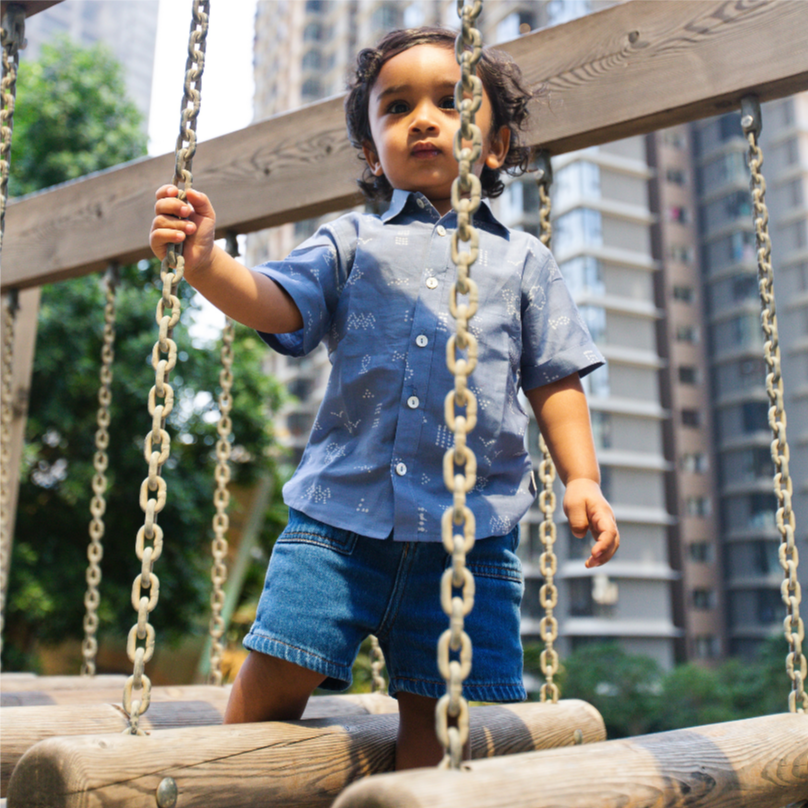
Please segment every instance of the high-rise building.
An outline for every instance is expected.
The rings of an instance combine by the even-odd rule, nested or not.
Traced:
[[[42,45],[54,41],[59,35],[66,35],[76,43],[85,46],[103,43],[111,50],[123,67],[128,95],[142,113],[144,130],[148,129],[159,0],[70,0],[70,2],[59,3],[27,18],[25,35],[28,45],[22,53],[22,60],[37,60]]]

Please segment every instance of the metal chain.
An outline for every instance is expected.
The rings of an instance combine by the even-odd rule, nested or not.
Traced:
[[[87,677],[95,676],[96,670],[97,641],[96,636],[99,621],[97,611],[100,600],[98,587],[102,576],[100,564],[103,557],[102,539],[105,531],[104,516],[106,509],[105,495],[107,488],[107,479],[105,473],[108,467],[108,455],[111,394],[112,368],[114,357],[115,327],[115,293],[119,278],[119,267],[113,263],[107,270],[105,278],[105,322],[101,354],[100,385],[98,394],[97,429],[95,436],[96,451],[93,460],[95,472],[92,482],[93,496],[90,503],[91,521],[89,527],[90,541],[87,552],[89,564],[86,573],[87,589],[84,600],[86,612],[83,622],[85,635],[82,645],[83,661],[81,675]]]
[[[4,614],[11,557],[10,501],[12,472],[11,467],[11,427],[13,419],[13,359],[16,313],[18,309],[18,293],[13,290],[4,296],[3,305],[2,376],[0,395],[0,653],[2,653],[2,641],[4,625]]]
[[[539,597],[545,614],[540,623],[539,631],[545,645],[540,658],[541,669],[545,677],[540,693],[541,702],[557,703],[560,697],[560,689],[554,679],[559,669],[559,656],[553,645],[558,636],[558,622],[553,612],[558,602],[558,591],[553,579],[557,569],[557,558],[553,548],[558,534],[554,518],[556,507],[556,496],[554,489],[556,470],[544,437],[539,433],[538,444],[542,459],[539,468],[539,472],[542,488],[539,498],[539,506],[544,518],[540,526],[540,537],[544,550],[539,559],[540,570],[544,578]],[[552,183],[552,169],[549,153],[542,150],[534,155],[534,165],[540,201],[539,217],[540,225],[540,240],[549,249],[552,237],[550,187]]]
[[[10,167],[13,117],[15,106],[17,73],[19,62],[19,51],[25,47],[25,12],[23,6],[16,4],[9,4],[0,29],[0,44],[2,44],[2,79],[0,86],[1,103],[0,108],[0,253],[3,245]]]
[[[177,347],[171,336],[181,314],[181,303],[175,292],[185,272],[181,245],[170,245],[161,266],[162,296],[157,305],[156,318],[159,325],[159,337],[153,348],[152,363],[155,370],[155,384],[149,392],[148,407],[152,420],[152,427],[145,440],[144,452],[150,471],[140,489],[140,505],[145,514],[145,520],[137,535],[136,553],[142,564],[141,571],[134,580],[132,591],[132,603],[138,614],[137,622],[130,631],[127,643],[127,653],[134,666],[133,675],[128,678],[124,688],[123,706],[130,723],[124,734],[143,734],[139,727],[139,718],[149,708],[151,683],[143,668],[154,655],[155,633],[148,616],[157,604],[159,593],[159,580],[152,570],[162,551],[163,531],[157,523],[157,516],[166,504],[167,487],[160,471],[170,455],[170,437],[165,428],[166,420],[173,408],[174,392],[167,379],[177,360]],[[182,186],[179,196],[184,199],[192,183],[192,160],[196,147],[196,124],[200,103],[200,91],[208,26],[209,0],[194,0],[185,77],[180,134],[177,142],[174,183]]]
[[[385,660],[378,639],[375,635],[370,635],[371,651],[372,693],[387,694],[387,683],[382,672],[385,665]]]
[[[214,538],[212,542],[213,565],[211,575],[213,586],[211,601],[212,612],[209,629],[211,640],[209,680],[216,685],[223,685],[222,660],[224,649],[221,640],[225,630],[225,623],[222,614],[225,602],[224,586],[228,572],[226,562],[229,549],[227,538],[229,519],[227,512],[230,501],[228,485],[231,478],[230,466],[232,422],[230,415],[232,407],[233,360],[234,322],[227,316],[222,334],[222,346],[220,355],[221,367],[219,376],[220,392],[218,402],[220,414],[217,430],[219,436],[216,446],[216,458],[214,503],[216,510],[213,521]],[[227,252],[235,258],[239,255],[236,234],[227,233]]]
[[[742,102],[742,127],[749,143],[748,161],[751,173],[751,188],[756,236],[762,326],[764,334],[764,356],[768,369],[766,384],[770,404],[769,421],[773,435],[771,451],[775,469],[774,488],[779,507],[776,512],[776,523],[781,536],[779,557],[785,576],[781,586],[781,593],[788,612],[783,625],[790,651],[786,658],[786,668],[792,684],[788,702],[790,712],[808,713],[808,695],[805,691],[805,681],[808,676],[808,663],[802,651],[802,643],[805,637],[805,627],[799,612],[801,589],[798,577],[798,552],[795,542],[796,523],[792,505],[792,482],[789,471],[789,448],[786,435],[786,414],[784,406],[784,395],[771,259],[771,242],[768,230],[768,211],[765,201],[766,182],[761,172],[764,157],[757,141],[762,127],[759,101],[753,97],[745,97]]]
[[[462,694],[462,684],[471,672],[472,643],[464,628],[464,619],[474,606],[475,581],[464,560],[475,544],[475,518],[466,504],[466,495],[476,484],[476,457],[467,445],[467,436],[476,426],[477,400],[467,385],[469,376],[477,364],[478,342],[469,329],[469,322],[478,308],[478,286],[469,276],[470,267],[478,257],[479,234],[472,224],[473,213],[480,207],[481,185],[472,168],[482,154],[482,134],[474,119],[483,101],[482,81],[476,76],[476,66],[482,56],[481,33],[474,26],[482,8],[482,0],[474,0],[469,4],[458,0],[457,5],[462,27],[455,44],[456,57],[461,69],[461,78],[455,88],[455,108],[460,112],[460,126],[454,138],[454,156],[459,165],[459,175],[451,187],[452,207],[457,217],[457,228],[452,237],[451,247],[452,259],[457,268],[457,279],[450,291],[449,309],[456,322],[456,332],[447,342],[447,366],[456,383],[445,399],[446,424],[454,434],[454,446],[445,453],[443,464],[444,482],[453,495],[453,506],[444,512],[442,520],[442,540],[446,551],[452,555],[452,566],[443,573],[441,584],[441,602],[443,610],[450,618],[450,627],[440,637],[437,651],[438,667],[447,684],[447,692],[438,702],[436,709],[436,733],[446,752],[439,767],[459,769],[469,733],[468,703]],[[469,243],[469,249],[461,252],[460,241]],[[456,726],[449,726],[449,717],[456,719]],[[449,659],[451,650],[460,659]],[[466,296],[467,302],[460,302],[458,295]],[[472,145],[463,147],[463,141]]]

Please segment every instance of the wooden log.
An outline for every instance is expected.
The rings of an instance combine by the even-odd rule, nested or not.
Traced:
[[[154,808],[156,791],[165,778],[172,778],[178,790],[177,805],[183,808],[226,806],[230,808],[252,808],[256,805],[328,807],[340,791],[357,778],[392,769],[398,716],[387,715],[300,722],[256,724],[161,731],[145,738],[119,735],[51,739],[40,743],[27,752],[16,768],[8,790],[8,808],[99,808],[106,806]],[[598,713],[584,702],[570,701],[557,704],[530,704],[472,708],[471,750],[474,757],[509,754],[546,745],[572,744],[579,729],[585,742],[604,738],[603,722]]]
[[[0,5],[0,15],[5,15],[7,8],[9,4],[20,5],[24,8],[26,19],[36,14],[64,1],[62,0],[11,0],[11,3],[3,1]]]
[[[13,770],[25,752],[40,741],[57,736],[120,734],[128,727],[128,720],[120,705],[121,691],[112,703],[1,708],[0,721],[3,731],[3,742],[0,748],[0,796],[5,795]],[[141,727],[147,732],[163,729],[197,726],[214,726],[222,723],[230,689],[210,686],[154,689],[154,701],[141,719]],[[380,694],[347,694],[331,696],[318,696],[309,700],[303,719],[319,719],[350,715],[374,715],[396,713],[399,706],[394,698]],[[184,700],[167,700],[171,694]]]
[[[808,715],[783,714],[599,743],[588,747],[532,753],[506,759],[473,762],[462,772],[423,770],[415,774],[390,774],[351,786],[334,804],[334,808],[523,808],[685,808],[777,808],[808,799]]]
[[[533,108],[527,144],[545,147],[555,155],[738,108],[742,96],[754,91],[762,102],[808,89],[808,48],[783,44],[808,42],[808,18],[803,0],[634,0],[558,26],[540,30],[498,46],[514,55],[531,84],[546,90]],[[200,144],[194,160],[195,186],[209,194],[215,205],[220,236],[227,230],[245,232],[341,210],[360,201],[355,182],[362,168],[346,137],[342,98],[333,98],[253,124],[242,130]],[[128,262],[150,256],[147,237],[153,213],[155,189],[173,177],[174,155],[165,155],[117,167],[9,204],[3,258],[2,289],[37,285],[104,269],[111,259]]]

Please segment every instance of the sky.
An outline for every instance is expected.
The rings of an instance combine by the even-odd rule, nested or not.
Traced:
[[[252,121],[252,99],[254,86],[252,72],[253,34],[256,0],[228,0],[211,3],[210,21],[202,86],[202,101],[197,127],[198,140],[204,141],[247,126]],[[187,45],[192,15],[192,0],[160,0],[149,128],[149,154],[154,156],[173,151],[179,128]]]
[[[252,101],[254,86],[252,68],[254,20],[256,0],[228,0],[211,3],[211,8],[202,85],[202,100],[197,125],[198,142],[208,140],[250,125],[252,118]],[[187,47],[192,16],[192,0],[160,0],[152,93],[149,120],[149,154],[155,156],[174,151],[179,130]],[[206,301],[193,329],[193,336],[213,338],[224,323],[224,316]],[[245,246],[240,238],[242,254]]]

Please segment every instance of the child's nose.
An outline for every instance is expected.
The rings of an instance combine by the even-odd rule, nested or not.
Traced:
[[[419,133],[434,132],[438,129],[433,107],[424,103],[415,108],[411,121],[410,126],[411,131]]]

